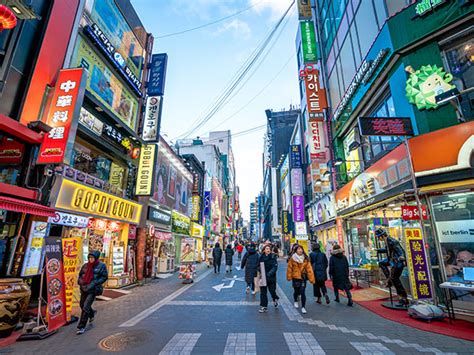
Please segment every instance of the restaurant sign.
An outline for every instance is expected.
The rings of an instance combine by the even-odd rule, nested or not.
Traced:
[[[308,65],[303,71],[302,75],[304,76],[306,95],[307,110],[309,119],[324,119],[323,110],[328,107],[327,102],[326,93],[325,89],[321,87],[319,72],[316,68],[315,70],[312,65]]]

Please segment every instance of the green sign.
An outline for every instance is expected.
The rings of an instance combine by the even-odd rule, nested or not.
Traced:
[[[444,3],[447,0],[422,0],[415,6],[415,11],[418,16],[422,16],[426,14],[427,12]]]
[[[302,41],[303,56],[303,60],[304,64],[316,63],[318,59],[317,52],[315,30],[313,21],[300,21]]]
[[[172,211],[172,232],[179,234],[188,235],[190,235],[190,226],[191,222],[190,218],[175,211]]]
[[[445,72],[443,68],[436,65],[426,65],[415,71],[411,66],[406,67],[406,71],[410,73],[410,75],[406,83],[406,95],[410,103],[415,104],[418,109],[434,109],[440,106],[436,102],[435,97],[456,87],[450,83],[453,78],[452,74]]]

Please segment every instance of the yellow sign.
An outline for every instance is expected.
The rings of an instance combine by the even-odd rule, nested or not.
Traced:
[[[55,207],[63,210],[86,214],[91,217],[101,217],[113,219],[128,223],[138,224],[140,220],[142,205],[133,201],[125,199],[119,197],[67,179],[63,178],[56,202]]]
[[[311,20],[312,18],[312,13],[310,0],[298,0],[297,3],[298,8],[299,20]]]
[[[200,207],[200,196],[198,195],[193,195],[192,198],[192,211],[191,220],[194,221],[199,221]]]
[[[192,223],[191,226],[191,236],[197,238],[202,238],[204,235],[204,227],[201,225],[196,223]]]
[[[153,180],[153,174],[155,162],[156,152],[156,144],[151,144],[142,146],[139,163],[139,166],[137,175],[136,190],[135,194],[141,196],[148,196],[152,194]]]
[[[64,276],[66,287],[65,291],[66,297],[66,310],[68,319],[71,319],[71,315],[73,308],[77,308],[79,306],[80,298],[80,290],[77,281],[80,269],[82,265],[82,239],[79,237],[74,237],[70,238],[66,238],[62,239],[63,256]]]

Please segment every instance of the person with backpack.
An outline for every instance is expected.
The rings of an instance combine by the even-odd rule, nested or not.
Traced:
[[[232,248],[231,244],[228,244],[225,250],[225,255],[226,269],[226,273],[228,272],[232,272],[232,268],[234,251]]]
[[[222,256],[223,252],[221,248],[220,249],[220,245],[217,241],[212,251],[213,262],[214,268],[214,272],[217,273],[219,272],[220,274],[220,268],[222,260]]]
[[[259,267],[259,254],[257,253],[255,244],[251,243],[247,248],[247,251],[243,257],[241,264],[241,269],[245,269],[245,281],[247,286],[246,288],[246,292],[248,295],[251,291],[254,296],[255,292],[255,284],[254,280],[257,275]]]
[[[316,299],[316,303],[321,304],[321,297],[324,297],[326,301],[326,305],[330,303],[329,297],[327,293],[327,289],[325,285],[327,278],[327,274],[328,262],[327,258],[325,254],[321,252],[319,243],[315,243],[312,247],[312,251],[309,256],[313,271],[314,272],[315,282],[313,285],[313,294]]]
[[[344,290],[347,296],[348,300],[348,306],[353,306],[352,295],[349,289],[352,289],[352,284],[349,279],[349,264],[347,259],[342,248],[337,244],[335,244],[332,249],[329,264],[329,274],[332,280],[336,302],[340,302],[339,295],[339,290]]]
[[[276,288],[278,263],[277,259],[272,252],[271,245],[267,244],[262,248],[262,254],[259,259],[260,283],[260,306],[259,313],[266,313],[268,310],[268,300],[267,291],[269,291],[274,303],[274,307],[278,309],[279,303],[278,304],[279,297],[276,292]]]
[[[301,296],[301,312],[306,315],[307,312],[305,307],[306,303],[306,299],[305,290],[307,281],[313,284],[315,283],[314,276],[310,261],[304,250],[301,246],[297,246],[295,250],[288,262],[287,275],[287,280],[292,282],[292,284],[294,291],[294,304],[295,308],[299,308],[298,299]]]

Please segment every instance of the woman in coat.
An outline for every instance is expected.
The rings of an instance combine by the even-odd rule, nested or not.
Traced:
[[[278,262],[276,256],[272,253],[272,249],[270,244],[266,244],[262,250],[262,254],[259,259],[260,283],[260,307],[259,312],[263,313],[268,311],[268,300],[267,291],[269,291],[274,303],[275,308],[277,308],[279,304],[278,303],[279,298],[276,293],[276,289]]]
[[[326,303],[329,304],[330,302],[329,297],[327,294],[327,289],[325,283],[327,279],[327,275],[328,261],[326,255],[320,251],[320,245],[317,243],[312,246],[312,251],[309,255],[315,278],[315,282],[313,286],[313,290],[314,296],[317,300],[315,301],[319,304],[321,304],[321,296],[325,297]]]
[[[213,260],[214,270],[215,273],[220,272],[220,268],[222,260],[222,255],[223,253],[219,243],[217,242],[214,247],[212,253]]]
[[[343,249],[337,244],[335,244],[332,249],[329,264],[329,274],[332,279],[335,297],[335,301],[338,302],[340,301],[339,296],[339,290],[345,290],[348,300],[348,306],[353,306],[352,295],[350,291],[352,285],[349,279],[349,264],[347,259],[344,255]]]
[[[306,283],[308,281],[313,284],[315,283],[313,271],[308,257],[301,246],[297,246],[295,250],[288,262],[287,275],[287,280],[292,281],[292,285],[294,290],[294,304],[295,308],[298,308],[298,297],[301,296],[301,310],[303,314],[306,314],[307,312],[305,308],[306,302],[306,297],[305,293]]]
[[[226,268],[226,272],[232,272],[232,268],[234,251],[232,248],[231,244],[228,244],[225,250],[225,256]]]
[[[247,295],[251,291],[255,295],[255,285],[254,280],[257,275],[258,270],[259,266],[259,256],[256,250],[256,247],[254,243],[251,243],[247,249],[247,253],[245,253],[241,262],[241,269],[245,269],[245,280],[247,285],[246,290]]]

